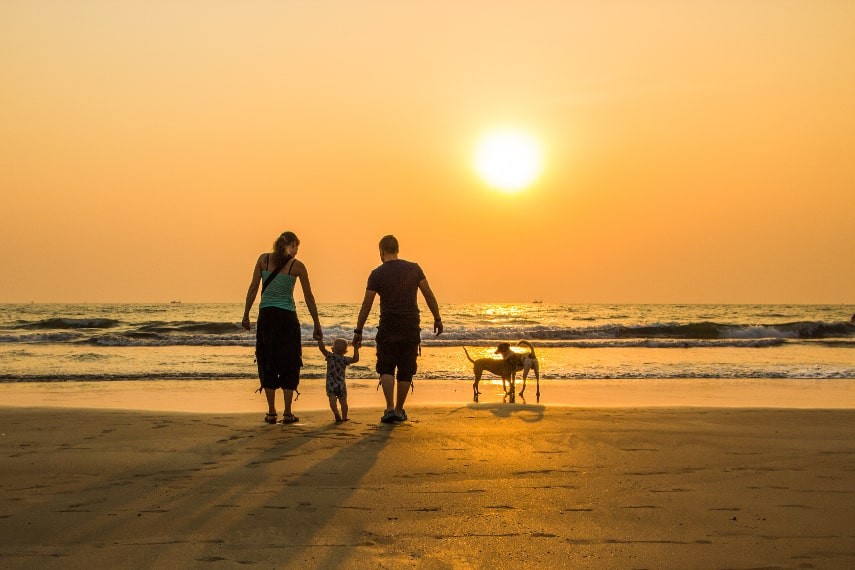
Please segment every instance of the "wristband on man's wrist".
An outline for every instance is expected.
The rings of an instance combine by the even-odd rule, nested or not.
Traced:
[[[358,335],[362,335],[362,329],[354,329],[354,334]]]

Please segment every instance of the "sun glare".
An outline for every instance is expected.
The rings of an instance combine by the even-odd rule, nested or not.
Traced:
[[[486,135],[481,141],[476,151],[475,164],[476,171],[491,187],[509,193],[517,192],[528,187],[537,179],[542,167],[542,154],[540,146],[536,140],[527,134],[516,131],[498,131]]]

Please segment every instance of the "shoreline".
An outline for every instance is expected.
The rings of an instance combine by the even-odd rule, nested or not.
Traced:
[[[541,398],[536,399],[536,384],[530,381],[524,398],[517,396],[515,404],[507,404],[500,381],[482,379],[480,404],[535,405],[550,407],[597,408],[755,408],[808,409],[855,409],[855,379],[812,380],[774,379],[696,379],[587,380],[541,380]],[[202,413],[262,413],[266,408],[264,396],[254,392],[258,385],[257,379],[229,380],[184,380],[152,378],[148,380],[63,382],[28,382],[0,383],[0,408],[79,408]],[[417,380],[406,405],[424,407],[463,406],[473,403],[472,382],[456,380]],[[384,401],[376,380],[348,380],[348,401],[352,409],[383,409]],[[329,410],[323,379],[306,379],[300,383],[300,396],[294,403],[294,412]],[[282,395],[277,393],[277,408],[281,410]]]

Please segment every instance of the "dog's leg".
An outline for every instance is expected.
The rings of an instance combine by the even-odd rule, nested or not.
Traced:
[[[518,394],[522,397],[524,397],[524,393],[526,389],[527,381],[527,376],[529,372],[530,368],[530,363],[527,359],[524,363],[524,366],[522,375],[523,385],[521,390]]]
[[[537,384],[536,385],[536,390],[537,402],[539,403],[540,396],[539,373],[539,363],[535,360],[533,367],[536,379]]]
[[[510,400],[510,403],[515,403],[515,376],[516,372],[512,371],[509,381],[509,385],[510,391],[508,392]]]
[[[481,377],[483,371],[476,367],[474,371],[475,373],[475,380],[473,384],[473,401],[478,402],[480,393],[478,388]]]
[[[514,387],[514,376],[517,374],[512,369],[509,377],[508,375],[508,388],[505,392],[509,399],[508,401],[512,404],[516,401],[516,391]]]

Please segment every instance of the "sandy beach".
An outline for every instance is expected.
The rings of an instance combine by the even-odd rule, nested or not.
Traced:
[[[0,419],[2,507],[0,511],[0,553],[3,568],[240,568],[462,568],[555,566],[573,568],[851,568],[855,563],[855,442],[855,409],[814,409],[743,407],[582,407],[545,403],[507,404],[490,394],[479,403],[427,404],[427,382],[420,383],[409,410],[411,421],[394,427],[379,423],[380,396],[371,390],[371,406],[356,406],[350,422],[335,425],[328,410],[312,409],[306,393],[299,425],[263,425],[257,399],[252,413],[233,402],[234,412],[95,409],[86,397],[63,394],[67,405],[31,407],[20,395],[33,387],[19,387],[14,401],[6,385]],[[184,402],[203,397],[198,391],[184,391]]]

